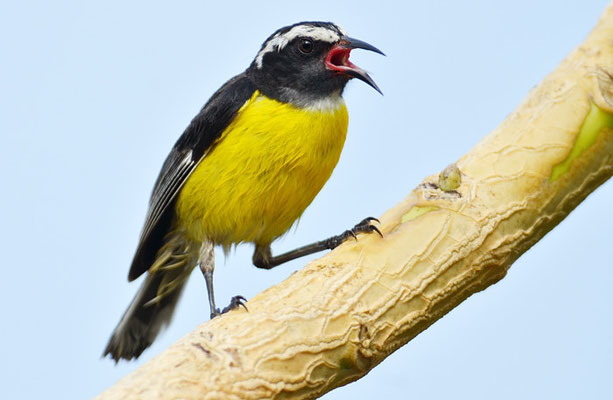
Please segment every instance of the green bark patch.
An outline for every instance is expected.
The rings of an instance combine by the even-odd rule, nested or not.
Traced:
[[[439,209],[439,207],[433,206],[414,206],[406,213],[402,216],[401,223],[404,223],[415,219],[422,215],[423,215],[431,211],[433,211]]]
[[[595,142],[600,131],[606,128],[613,128],[613,115],[604,111],[592,103],[591,108],[576,138],[574,145],[565,160],[555,166],[552,170],[550,181],[554,182],[570,170],[572,162],[576,159]]]

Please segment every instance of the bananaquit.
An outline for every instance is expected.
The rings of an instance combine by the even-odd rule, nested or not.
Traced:
[[[257,268],[269,269],[292,259],[335,247],[360,232],[379,232],[369,217],[343,234],[276,256],[271,255],[271,243],[286,232],[300,216],[329,178],[339,159],[346,135],[348,116],[342,93],[347,82],[354,77],[381,91],[367,73],[349,61],[350,50],[358,48],[384,54],[372,45],[349,37],[336,24],[321,22],[301,22],[278,30],[268,38],[247,70],[231,79],[215,93],[191,122],[166,158],[153,189],[145,222],[129,273],[129,282],[147,273],[142,285],[112,334],[104,353],[115,360],[136,358],[152,343],[162,328],[168,324],[190,273],[198,264],[205,278],[212,318],[244,304],[245,298],[236,295],[228,306],[220,311],[215,305],[213,289],[214,245],[220,245],[226,250],[239,243],[250,242],[256,246],[252,261]]]

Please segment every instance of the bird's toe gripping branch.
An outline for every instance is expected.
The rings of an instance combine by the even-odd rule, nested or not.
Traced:
[[[357,234],[362,233],[369,233],[376,232],[382,237],[384,236],[379,229],[372,222],[380,223],[379,219],[372,217],[367,217],[361,221],[352,228],[344,232],[339,235],[331,237],[325,240],[326,244],[326,248],[331,250],[337,247],[348,239],[352,237],[357,241]]]
[[[221,310],[217,308],[211,314],[211,319],[217,316],[221,315],[238,308],[243,307],[247,312],[248,310],[245,304],[247,301],[247,299],[240,295],[238,295],[231,298],[230,304]]]

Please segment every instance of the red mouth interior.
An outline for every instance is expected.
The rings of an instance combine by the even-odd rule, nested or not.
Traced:
[[[325,64],[329,69],[341,72],[358,69],[354,64],[349,61],[349,57],[351,49],[346,47],[337,45],[331,49],[327,56]]]

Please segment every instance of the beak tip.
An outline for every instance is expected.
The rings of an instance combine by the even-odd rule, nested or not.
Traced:
[[[381,55],[386,56],[386,54],[374,46],[370,44],[360,40],[354,38],[348,37],[343,37],[343,45],[351,49],[362,49],[374,52]],[[383,96],[383,93],[368,74],[364,71],[356,67],[357,68],[351,71],[347,71],[352,77],[357,78],[365,82]]]

